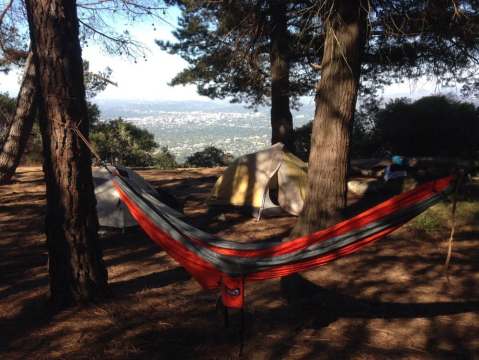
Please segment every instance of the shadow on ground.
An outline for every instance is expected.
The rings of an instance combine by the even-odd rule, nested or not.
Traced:
[[[450,358],[474,359],[479,353],[479,269],[478,221],[469,222],[458,229],[448,281],[443,268],[447,232],[429,232],[407,226],[375,245],[323,267],[296,277],[296,295],[284,298],[287,281],[271,280],[246,285],[244,359],[277,359],[402,358],[427,359]],[[94,305],[55,312],[48,307],[47,292],[46,250],[42,233],[44,198],[40,172],[28,170],[17,183],[1,188],[0,226],[2,230],[0,241],[0,345],[3,358],[134,359],[219,359],[238,358],[240,314],[231,312],[230,328],[224,329],[222,310],[216,308],[217,294],[205,291],[181,268],[137,228],[123,233],[108,233],[101,237],[110,280],[111,297]],[[238,237],[243,241],[284,236],[290,228],[295,218],[266,219],[259,222],[233,213],[226,214],[227,222],[217,219],[208,224],[206,209],[198,206],[213,184],[212,173],[205,173],[207,186],[201,180],[201,169],[188,181],[188,172],[162,174],[148,169],[144,175],[156,178],[159,183],[186,198],[185,211],[192,221],[207,231],[232,239]],[[469,201],[477,201],[474,188]],[[32,204],[25,193],[32,191]]]

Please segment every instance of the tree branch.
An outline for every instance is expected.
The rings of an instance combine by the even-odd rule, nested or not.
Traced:
[[[0,26],[2,26],[4,17],[5,17],[7,13],[10,9],[11,8],[14,1],[15,0],[10,0],[6,5],[2,12],[0,14]]]

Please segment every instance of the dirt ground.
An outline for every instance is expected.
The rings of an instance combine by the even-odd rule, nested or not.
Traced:
[[[459,204],[458,224],[448,282],[444,270],[448,221],[435,219],[434,214],[441,214],[439,205],[429,210],[426,216],[405,226],[393,234],[360,252],[303,274],[299,279],[304,285],[300,302],[289,302],[283,298],[279,279],[246,285],[244,359],[382,359],[400,358],[419,359],[479,359],[479,214],[475,205],[479,200],[479,184],[478,180],[467,187],[465,198]],[[224,327],[222,312],[215,307],[218,294],[205,291],[164,252],[137,229],[125,233],[103,234],[104,259],[108,267],[111,296],[102,302],[88,307],[77,307],[53,314],[46,305],[48,289],[47,256],[44,234],[45,192],[41,168],[20,168],[15,184],[0,186],[0,359],[229,359],[239,358],[239,314],[232,312],[229,327]],[[184,202],[188,221],[210,232],[239,242],[285,236],[296,220],[289,216],[259,221],[229,212],[224,220],[208,219],[204,202],[221,168],[172,171],[144,170],[139,172],[156,186],[169,190]]]

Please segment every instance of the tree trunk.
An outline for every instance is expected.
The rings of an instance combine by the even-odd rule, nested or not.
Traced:
[[[325,21],[325,40],[323,57],[321,66],[322,71],[317,90],[315,115],[312,132],[312,142],[309,160],[308,179],[308,193],[303,210],[293,231],[293,236],[304,235],[333,224],[341,220],[346,206],[347,184],[347,172],[349,160],[350,138],[359,82],[361,59],[366,37],[367,25],[367,4],[360,0],[335,0],[333,11]]]
[[[25,65],[25,72],[17,100],[16,111],[8,132],[0,154],[0,184],[8,183],[14,174],[23,154],[34,123],[38,101],[35,83],[35,66],[32,60],[32,53],[30,52]]]
[[[289,44],[289,36],[287,28],[287,1],[283,0],[274,1],[270,0],[271,22],[271,47],[270,52],[271,74],[271,81],[272,85],[271,92],[271,118],[272,136],[271,140],[272,144],[279,142],[284,143],[289,150],[294,152],[294,136],[292,115],[290,111],[289,94]]]
[[[107,285],[107,273],[102,258],[102,253],[97,236],[98,227],[89,151],[72,129],[77,128],[87,137],[89,130],[80,45],[78,35],[78,21],[75,0],[27,0],[26,3],[32,48],[37,72],[36,78],[40,99],[39,103],[40,121],[44,153],[44,167],[47,189],[47,205],[46,230],[49,255],[50,295],[54,304],[62,306],[80,302],[87,302],[103,295]]]

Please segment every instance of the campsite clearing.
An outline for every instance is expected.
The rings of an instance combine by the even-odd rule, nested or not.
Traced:
[[[304,291],[308,299],[299,305],[291,305],[281,296],[280,281],[274,280],[247,285],[245,359],[385,358],[404,357],[424,359],[454,358],[474,358],[479,356],[479,186],[477,181],[467,187],[458,209],[458,224],[448,283],[443,269],[448,231],[447,204],[437,205],[390,236],[358,253],[303,274]],[[168,256],[137,229],[102,236],[105,260],[109,273],[111,297],[103,302],[87,308],[74,308],[55,314],[45,311],[45,300],[48,289],[47,254],[43,229],[45,204],[43,175],[40,167],[18,169],[17,183],[0,187],[0,318],[0,351],[7,359],[34,358],[107,358],[111,359],[144,358],[221,359],[238,357],[238,317],[233,312],[230,329],[224,329],[221,316],[213,305],[217,294],[204,291]],[[142,170],[137,171],[154,185],[169,190],[185,202],[186,219],[194,225],[231,240],[247,241],[286,236],[295,221],[295,217],[285,216],[257,221],[248,216],[228,211],[223,218],[210,219],[204,204],[222,168],[210,169],[187,169],[170,171]],[[354,199],[357,207],[366,206],[361,199]]]

